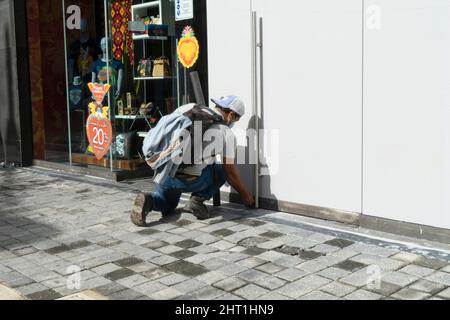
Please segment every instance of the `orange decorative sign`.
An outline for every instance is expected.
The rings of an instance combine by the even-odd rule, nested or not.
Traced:
[[[101,104],[103,101],[105,96],[108,92],[110,90],[111,86],[107,84],[89,83],[88,86],[94,97],[97,102],[97,103]]]
[[[86,127],[87,137],[90,144],[88,150],[94,154],[98,160],[101,160],[108,152],[111,146],[113,138],[113,132],[111,122],[108,116],[109,107],[103,107],[102,102],[105,96],[111,87],[110,85],[106,85],[94,83],[89,83],[88,86],[92,93],[96,101],[89,104],[89,108],[91,113],[87,121]]]
[[[186,26],[182,33],[182,37],[178,44],[178,55],[180,63],[186,68],[190,68],[194,66],[198,59],[200,50],[199,42],[195,36],[194,30],[190,26]]]
[[[108,152],[111,146],[113,133],[112,126],[109,118],[107,117],[108,107],[101,107],[101,105],[95,105],[97,111],[89,116],[86,127],[88,140],[90,144],[90,149],[94,154],[98,160],[101,160]],[[89,106],[92,107],[93,103]]]

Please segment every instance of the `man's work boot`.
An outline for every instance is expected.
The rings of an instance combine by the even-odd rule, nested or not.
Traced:
[[[146,218],[149,212],[153,211],[153,199],[151,194],[141,194],[137,196],[131,212],[131,219],[133,223],[137,226],[141,227],[145,227],[146,225]]]
[[[206,206],[204,205],[205,199],[192,196],[188,204],[184,207],[184,211],[190,213],[191,213],[196,216],[199,220],[205,220],[210,218],[211,217]]]

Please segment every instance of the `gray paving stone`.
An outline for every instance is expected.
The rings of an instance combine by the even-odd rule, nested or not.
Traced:
[[[347,249],[371,255],[383,257],[388,257],[392,256],[397,253],[398,253],[398,251],[370,244],[362,243],[355,243],[352,245],[347,247]]]
[[[264,272],[270,274],[272,274],[276,273],[285,269],[285,267],[277,265],[274,263],[269,262],[269,263],[264,264],[257,267],[256,268],[256,269]]]
[[[276,293],[293,299],[297,299],[302,296],[307,294],[315,290],[315,287],[313,286],[306,285],[306,284],[299,281],[295,281],[280,288],[276,289]]]
[[[330,300],[339,300],[339,298],[335,296],[325,292],[323,292],[319,290],[320,291],[315,291],[306,295],[302,296],[299,300],[317,300],[321,301]]]
[[[288,268],[294,267],[304,261],[300,259],[300,258],[292,256],[289,256],[285,255],[287,256],[274,260],[273,262],[278,265],[281,266]]]
[[[184,240],[176,243],[175,245],[182,248],[187,249],[189,249],[197,247],[202,245],[202,243],[197,241],[188,239],[189,240]]]
[[[324,244],[320,244],[312,248],[312,251],[318,252],[324,254],[329,254],[334,252],[339,251],[339,248],[335,246],[330,245],[323,243]]]
[[[156,265],[160,266],[164,266],[175,263],[182,260],[180,260],[174,257],[166,255],[164,255],[151,259],[151,262]]]
[[[412,253],[406,252],[400,252],[392,256],[391,257],[391,258],[407,262],[408,263],[413,263],[420,258],[420,256]]]
[[[150,296],[150,295],[160,291],[168,288],[169,287],[163,284],[158,281],[149,281],[151,282],[146,282],[133,288],[135,291],[142,295]]]
[[[119,284],[115,282],[111,282],[109,283],[104,285],[98,286],[100,287],[93,288],[94,291],[100,293],[100,294],[105,296],[109,296],[117,292],[123,291],[128,289],[128,288]]]
[[[450,300],[450,288],[448,288],[438,293],[437,294],[438,297],[440,297],[444,299]]]
[[[256,256],[258,258],[272,262],[278,259],[285,257],[285,254],[280,253],[272,250],[268,251],[267,251]]]
[[[398,285],[398,286],[405,287],[410,284],[418,280],[418,277],[401,272],[395,271],[394,272],[386,273],[382,275],[382,279],[383,281]]]
[[[423,292],[429,293],[432,295],[437,294],[435,293],[442,291],[445,287],[446,289],[446,285],[439,283],[422,279],[408,286],[412,289]]]
[[[386,258],[378,256],[376,256],[368,254],[361,254],[352,258],[348,261],[355,261],[363,264],[366,265],[376,266],[382,269],[389,270],[397,270],[401,268],[406,265],[406,263],[395,259]]]
[[[153,270],[157,268],[157,266],[149,262],[144,262],[128,267],[127,268],[137,273],[143,273],[148,271]]]
[[[175,285],[172,287],[179,291],[185,294],[191,293],[200,289],[208,285],[204,284],[206,283],[194,279],[190,279]]]
[[[345,271],[354,272],[361,269],[366,267],[366,265],[362,263],[351,260],[348,260],[344,261],[335,265],[334,267],[345,270]]]
[[[54,300],[58,299],[62,297],[62,295],[52,289],[48,289],[43,291],[33,293],[29,295],[27,295],[27,298],[31,300]]]
[[[317,275],[308,275],[297,281],[299,283],[303,283],[315,289],[317,289],[331,282],[332,281],[328,279]]]
[[[175,289],[176,288],[169,287],[155,293],[152,293],[148,295],[151,299],[158,300],[172,300],[182,295],[183,293]]]
[[[273,250],[277,248],[281,248],[285,243],[285,242],[279,239],[275,239],[262,243],[258,244],[257,247],[262,249],[269,250]]]
[[[258,298],[259,297],[268,293],[270,291],[263,288],[253,284],[249,284],[233,292],[236,295],[240,296],[245,299],[249,300],[253,300]]]
[[[219,258],[214,258],[205,261],[199,264],[211,271],[216,271],[230,264],[230,262],[226,260]]]
[[[307,273],[303,271],[293,268],[289,268],[274,274],[274,276],[275,276],[284,280],[286,280],[292,282],[297,280],[307,275]]]
[[[168,245],[169,244],[163,241],[155,240],[147,243],[143,244],[144,247],[151,249],[156,249],[164,247]]]
[[[186,276],[193,277],[209,272],[209,270],[204,267],[200,265],[193,264],[186,261],[180,260],[177,261],[169,264],[165,266],[167,269]]]
[[[126,287],[131,288],[138,286],[151,280],[141,275],[136,274],[122,279],[117,280],[117,284],[118,283]]]
[[[403,300],[422,300],[426,299],[431,296],[430,295],[430,294],[416,290],[410,288],[406,288],[399,291],[392,295],[393,298]]]
[[[331,246],[335,246],[342,249],[343,248],[345,248],[355,243],[352,241],[347,240],[343,239],[336,238],[325,242],[324,244],[331,245]]]
[[[288,256],[297,256],[299,253],[301,249],[300,247],[289,246],[285,245],[280,248],[275,249],[276,252],[282,253]]]
[[[257,256],[262,254],[266,252],[267,252],[267,250],[260,248],[255,247],[251,247],[247,249],[241,252],[250,256]]]
[[[142,294],[134,290],[130,289],[125,289],[127,290],[117,292],[110,295],[109,298],[109,299],[114,300],[136,300],[142,297]]]
[[[443,284],[447,286],[450,286],[450,274],[445,272],[438,271],[426,277],[427,280]]]
[[[90,270],[100,275],[104,275],[112,272],[115,271],[122,269],[121,267],[116,265],[112,263],[108,263],[94,268]]]
[[[398,271],[405,273],[413,275],[419,277],[424,277],[429,275],[434,272],[434,269],[427,268],[419,266],[412,264],[410,264]]]
[[[368,268],[363,268],[340,279],[340,282],[356,287],[360,287],[368,285],[367,284],[369,279],[369,275]],[[384,281],[389,281],[387,280],[383,278]]]
[[[339,268],[333,267],[329,267],[329,268],[319,271],[317,274],[326,278],[333,280],[337,280],[350,274],[350,272]]]
[[[169,275],[158,279],[158,282],[168,286],[172,286],[176,284],[180,283],[189,279],[189,278],[180,274],[174,273]]]
[[[250,269],[236,275],[236,277],[245,281],[250,282],[254,282],[258,280],[259,279],[267,277],[267,273],[252,269]]]
[[[226,292],[217,288],[210,286],[206,286],[193,293],[192,296],[195,300],[213,300],[217,298],[226,294]]]
[[[383,297],[381,295],[377,294],[364,290],[357,290],[344,297],[347,300],[379,300]]]
[[[103,277],[99,276],[97,277],[96,277],[85,280],[82,279],[81,284],[81,290],[88,290],[105,285],[106,285],[112,282],[112,281]]]
[[[437,269],[436,270],[446,266],[449,263],[444,262],[440,260],[427,258],[425,257],[419,257],[418,259],[414,261],[414,264],[424,267],[433,269]]]
[[[108,273],[105,275],[104,276],[108,279],[112,281],[115,281],[126,278],[135,274],[135,272],[129,269],[121,268],[123,269],[121,269]]]
[[[254,268],[264,264],[267,263],[267,260],[260,259],[255,257],[252,257],[248,258],[238,261],[237,264],[241,265],[247,268]]]
[[[227,277],[223,274],[219,272],[213,271],[211,271],[209,272],[196,277],[195,279],[199,281],[203,282],[209,285],[215,284],[216,283],[226,278]]]
[[[195,252],[193,252],[189,250],[181,250],[172,253],[169,255],[177,259],[186,259],[190,257],[196,256],[198,254]]]
[[[273,276],[267,276],[263,278],[259,278],[254,281],[251,281],[255,284],[259,286],[267,289],[272,291],[281,287],[286,284],[286,281],[285,281]]]
[[[259,297],[258,300],[266,301],[276,301],[291,300],[291,298],[289,298],[280,294],[276,292],[270,292],[264,295]]]
[[[214,243],[209,244],[209,246],[210,246],[217,249],[222,251],[227,250],[235,246],[235,244],[224,240],[221,240]]]
[[[326,285],[320,289],[322,291],[328,293],[337,297],[342,297],[347,295],[357,290],[358,289],[354,287],[349,285],[343,284],[339,282],[336,281]]]
[[[382,296],[388,297],[397,292],[403,288],[401,286],[386,282],[382,281],[379,284],[379,286],[372,283],[371,287],[367,286],[364,289],[371,292],[378,294]]]
[[[262,237],[269,238],[278,238],[283,236],[284,234],[279,232],[273,231],[268,231],[259,235]]]
[[[328,266],[325,264],[320,263],[315,260],[309,260],[311,261],[307,261],[296,266],[296,268],[297,268],[308,273],[314,273],[322,270],[327,268]]]
[[[232,277],[221,280],[213,285],[213,286],[228,292],[231,292],[246,285],[246,282],[235,278],[230,278]]]
[[[161,247],[155,250],[167,255],[169,254],[183,250],[184,248],[179,247],[174,245],[166,245],[168,246]]]
[[[221,255],[221,258],[231,262],[237,262],[239,261],[247,258],[250,257],[249,255],[241,253],[236,252],[230,253],[225,253],[225,251],[223,255]]]
[[[224,301],[229,301],[242,300],[244,299],[240,297],[232,294],[230,293],[226,293],[216,298],[215,299],[215,300]],[[273,299],[268,299],[271,300]]]
[[[249,269],[238,264],[233,263],[229,263],[216,270],[217,271],[227,276],[232,276],[245,271]]]
[[[20,287],[14,289],[22,295],[25,296],[35,293],[44,291],[48,289],[50,289],[49,288],[39,283],[34,283]]]

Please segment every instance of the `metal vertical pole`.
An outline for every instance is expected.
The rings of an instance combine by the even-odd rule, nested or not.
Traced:
[[[255,207],[257,210],[259,207],[259,140],[259,132],[258,127],[259,127],[258,104],[258,77],[257,68],[258,70],[257,61],[258,63],[257,54],[258,45],[257,32],[257,14],[254,10],[252,13],[252,98],[253,116],[255,123],[256,139],[256,143],[254,151],[256,161],[254,171],[254,185]]]
[[[176,74],[177,80],[176,78],[177,84],[177,107],[179,108],[181,104],[180,103],[180,81],[179,66],[178,49],[178,39],[176,39],[176,51],[177,49],[176,58]]]
[[[109,59],[110,59],[109,54],[110,47],[109,28],[109,18],[108,14],[109,8],[108,4],[109,0],[104,0],[104,14],[105,32],[105,36],[107,44],[106,56],[107,72],[106,71],[107,77],[107,84],[111,85],[110,80],[109,73],[109,69],[112,68],[112,64]],[[111,122],[112,120],[111,114],[112,116],[111,107],[111,90],[109,90],[108,93],[108,108],[109,106],[108,115]],[[111,147],[110,150],[110,169],[112,173],[114,171],[113,162],[113,152]],[[113,131],[111,139],[115,140],[114,139],[114,135],[115,127],[113,127]],[[113,89],[112,86],[111,89]]]
[[[69,158],[70,166],[74,165],[73,164],[72,159],[72,148],[71,125],[70,107],[69,92],[69,82],[68,63],[67,46],[66,23],[66,17],[65,0],[62,0],[63,21],[63,25],[64,45],[65,62],[66,80],[66,100],[67,108],[68,130],[69,152]]]

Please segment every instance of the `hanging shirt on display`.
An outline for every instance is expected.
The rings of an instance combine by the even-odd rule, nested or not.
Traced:
[[[124,65],[120,61],[113,59],[109,65],[105,62],[100,59],[93,64],[92,68],[92,72],[95,73],[97,77],[96,81],[99,83],[106,84],[108,81],[108,72],[109,74],[110,85],[115,88],[117,88],[117,80],[119,71],[124,69]]]
[[[74,60],[74,67],[73,74],[81,76],[84,82],[89,82],[89,79],[92,66],[97,57],[99,53],[99,49],[97,48],[96,43],[94,39],[90,38],[87,42],[82,42],[79,40],[75,41],[71,46],[69,59]]]
[[[69,98],[70,106],[71,110],[83,109],[83,101],[84,95],[83,88],[84,84],[82,83],[78,85],[76,85],[72,84],[69,89]]]

